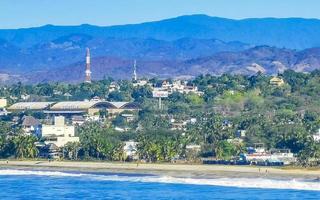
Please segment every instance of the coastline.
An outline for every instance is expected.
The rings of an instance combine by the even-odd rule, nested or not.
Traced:
[[[297,178],[314,180],[320,178],[320,169],[292,169],[269,167],[245,166],[215,165],[189,164],[179,164],[161,163],[157,164],[151,163],[139,163],[141,164],[133,163],[108,162],[64,161],[18,161],[14,160],[6,161],[0,160],[0,169],[36,170],[65,171],[69,171],[85,173],[131,173],[161,175],[176,177],[203,178],[220,178],[224,177],[243,178],[275,178],[280,179]]]

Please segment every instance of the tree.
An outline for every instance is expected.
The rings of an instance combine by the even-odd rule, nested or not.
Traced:
[[[215,147],[215,152],[216,158],[220,159],[229,160],[234,156],[236,155],[237,151],[236,147],[231,143],[225,140],[220,141],[216,142]]]
[[[162,129],[158,130],[153,129],[150,129],[139,132],[137,138],[138,146],[137,146],[140,158],[146,160],[150,162],[163,161],[170,161],[176,156],[182,155],[184,151],[186,143],[184,138],[181,133],[166,130]]]
[[[121,148],[122,143],[118,137],[119,137],[114,131],[109,128],[103,127],[103,125],[97,122],[90,122],[78,128],[78,134],[80,137],[81,148],[84,153],[83,157],[87,159],[91,158],[102,159],[113,160],[118,156],[115,156]]]
[[[68,142],[63,148],[63,155],[64,153],[63,157],[66,158],[70,159],[71,160],[78,160],[78,156],[81,146],[82,145],[78,142]]]
[[[18,158],[34,158],[37,156],[38,152],[38,150],[35,144],[35,142],[38,140],[33,136],[28,136],[20,135],[15,137],[14,137],[13,141],[15,149],[15,156]]]

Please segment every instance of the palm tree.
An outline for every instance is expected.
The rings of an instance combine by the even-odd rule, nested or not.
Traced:
[[[33,136],[29,136],[19,135],[14,138],[13,141],[15,148],[15,154],[17,158],[34,158],[37,156],[38,152],[38,150],[35,144],[35,142],[38,140]]]
[[[63,148],[64,152],[64,156],[65,156],[70,159],[73,160],[77,160],[78,158],[78,154],[81,146],[79,142],[68,142]]]

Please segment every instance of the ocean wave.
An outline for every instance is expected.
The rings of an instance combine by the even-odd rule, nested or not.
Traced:
[[[320,191],[320,182],[310,182],[292,179],[293,180],[281,180],[261,178],[215,178],[209,179],[187,178],[183,178],[167,176],[138,177],[128,177],[118,176],[105,176],[93,177],[96,179],[110,181],[122,181],[141,182],[160,183],[181,184],[202,185],[223,186],[230,187],[253,188],[276,189],[283,189],[304,190],[311,190]]]
[[[5,170],[0,170],[0,176],[6,175],[13,176],[24,176],[28,175],[41,176],[46,176],[69,177],[78,177],[83,176],[83,174],[71,173],[62,172],[58,171],[42,171],[24,170],[15,170],[3,169]]]
[[[167,176],[135,176],[117,175],[89,174],[73,173],[54,171],[44,171],[22,170],[0,170],[0,176],[2,175],[23,176],[21,175],[43,176],[66,177],[85,177],[86,179],[90,179],[98,181],[118,181],[133,182],[154,183],[177,184],[203,185],[222,186],[230,187],[251,188],[276,189],[284,189],[303,190],[307,190],[320,191],[320,182],[314,181],[298,180],[294,179],[288,180],[282,180],[262,178],[210,178],[206,179],[202,178],[187,178]]]

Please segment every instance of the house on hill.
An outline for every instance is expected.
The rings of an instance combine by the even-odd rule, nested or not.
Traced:
[[[0,108],[5,108],[7,105],[7,99],[5,98],[0,98]]]
[[[285,84],[283,83],[285,83],[283,79],[278,77],[275,77],[271,78],[269,82],[270,84],[271,85],[280,87],[281,86]]]

